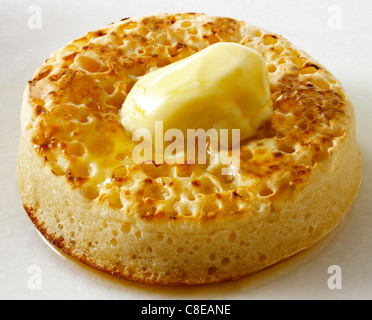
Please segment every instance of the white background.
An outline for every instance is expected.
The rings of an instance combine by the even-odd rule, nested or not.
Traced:
[[[336,299],[372,299],[372,293],[372,171],[372,96],[371,92],[372,72],[371,58],[372,46],[372,2],[368,0],[241,0],[187,1],[163,0],[104,0],[48,0],[0,0],[0,177],[0,299]],[[211,15],[219,15],[240,19],[282,35],[315,58],[326,67],[342,82],[356,109],[358,141],[361,147],[363,160],[363,180],[359,194],[342,226],[322,243],[311,250],[256,276],[239,282],[195,288],[163,288],[146,286],[112,278],[82,265],[58,253],[41,238],[23,210],[16,182],[16,161],[19,136],[19,115],[22,96],[27,81],[31,79],[34,72],[54,51],[74,39],[122,18],[139,15],[154,14],[163,12],[202,12]],[[342,270],[342,290],[329,290],[327,283],[330,276],[327,272],[330,265],[339,265]],[[38,5],[42,11],[42,29],[33,31],[28,25],[30,15],[28,11],[31,5]],[[333,10],[335,4],[341,12],[342,24],[341,29],[334,29]],[[41,288],[33,288],[33,265],[41,272]]]

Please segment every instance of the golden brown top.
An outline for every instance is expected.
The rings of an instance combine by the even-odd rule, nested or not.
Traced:
[[[352,107],[340,85],[333,76],[305,53],[297,49],[282,37],[232,19],[195,14],[164,14],[155,16],[126,19],[95,32],[91,32],[54,53],[37,72],[29,87],[25,98],[32,111],[32,117],[27,124],[27,130],[36,150],[45,160],[54,174],[66,179],[89,200],[105,203],[128,214],[134,212],[147,219],[155,217],[185,218],[194,217],[198,218],[249,212],[257,214],[266,206],[271,206],[274,200],[292,193],[307,181],[315,165],[330,158],[337,139],[348,133],[351,124],[354,120]],[[120,123],[119,112],[128,93],[139,78],[155,68],[162,67],[189,56],[218,41],[240,43],[260,52],[266,60],[275,110],[272,119],[261,128],[256,136],[244,142],[241,147],[241,171],[236,173],[231,167],[231,175],[222,177],[220,168],[207,165],[172,165],[134,164],[131,157],[134,144]]]

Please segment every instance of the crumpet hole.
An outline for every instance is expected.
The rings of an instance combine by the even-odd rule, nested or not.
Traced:
[[[210,267],[208,270],[208,274],[211,275],[212,275],[216,274],[217,270],[217,268],[215,267]]]
[[[54,162],[50,162],[51,169],[54,174],[58,176],[64,176],[66,173],[58,164]]]
[[[241,151],[241,159],[243,162],[247,162],[253,158],[253,154],[251,150],[249,149],[245,149]]]
[[[94,200],[94,199],[98,198],[99,194],[97,187],[90,185],[85,185],[87,186],[83,186],[82,189],[83,194],[86,198],[90,200]]]
[[[275,65],[270,64],[267,68],[268,68],[268,72],[271,73],[275,73],[277,71],[277,67]]]
[[[330,85],[327,81],[320,79],[312,79],[312,83],[321,89],[326,90],[330,89]]]
[[[279,146],[279,151],[289,154],[291,154],[295,153],[296,149],[294,147],[287,143],[281,143]]]
[[[263,39],[264,44],[267,45],[275,45],[278,41],[276,37],[271,35],[265,35]]]
[[[129,234],[131,230],[131,225],[128,223],[123,223],[120,229],[121,232],[125,234]]]
[[[279,55],[284,51],[284,48],[282,46],[278,45],[277,44],[274,48],[275,52]]]
[[[300,70],[299,73],[303,75],[308,74],[314,74],[318,72],[318,69],[314,67],[310,66],[312,67],[308,67]]]
[[[113,208],[120,209],[124,208],[120,198],[120,192],[114,192],[109,195],[109,202]]]
[[[312,110],[306,110],[304,113],[304,117],[310,121],[313,121],[316,117],[316,112]]]
[[[185,21],[181,23],[181,27],[186,28],[191,27],[192,26],[192,22],[190,21]]]
[[[130,22],[128,23],[127,23],[121,26],[120,29],[123,30],[131,30],[137,28],[138,24],[135,22]]]
[[[259,193],[261,197],[266,197],[270,196],[275,192],[272,189],[267,186],[264,186],[260,191]]]
[[[98,73],[107,71],[108,69],[107,67],[100,64],[100,63],[93,59],[89,57],[83,56],[78,59],[78,63],[80,64],[81,68],[85,70],[90,73]]]
[[[116,168],[113,173],[113,178],[116,179],[124,179],[128,174],[128,170],[125,166],[121,166],[121,167]]]
[[[307,60],[304,58],[300,57],[296,57],[292,59],[292,62],[299,68],[300,68],[305,64]]]
[[[308,124],[307,120],[304,119],[302,120],[297,123],[297,127],[302,131],[306,131],[308,128]]]
[[[255,32],[254,35],[256,37],[260,38],[262,36],[262,32],[259,30]]]

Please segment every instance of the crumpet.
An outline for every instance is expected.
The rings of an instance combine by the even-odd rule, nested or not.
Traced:
[[[197,285],[238,279],[269,266],[313,245],[337,226],[350,206],[357,192],[361,178],[361,159],[355,135],[355,123],[353,107],[343,88],[333,75],[315,60],[282,37],[234,19],[195,14],[161,14],[127,19],[86,35],[55,52],[37,71],[25,90],[21,114],[22,127],[18,165],[18,180],[24,207],[33,222],[45,238],[71,256],[95,268],[123,278],[151,284],[170,285]],[[254,135],[242,143],[240,153],[240,171],[228,166],[229,176],[221,175],[221,168],[211,165],[174,165],[134,164],[131,155],[135,145],[119,120],[120,110],[129,92],[140,77],[155,69],[183,59],[217,42],[234,42],[256,50],[265,58],[275,114]]]

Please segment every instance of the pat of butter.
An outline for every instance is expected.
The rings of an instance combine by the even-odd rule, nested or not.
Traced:
[[[133,132],[137,129],[148,129],[154,135],[156,121],[163,121],[164,132],[169,129],[181,129],[186,136],[187,129],[202,129],[206,131],[212,128],[217,129],[240,129],[241,139],[245,139],[254,135],[259,127],[272,116],[273,110],[267,69],[263,57],[257,52],[244,46],[233,43],[219,43],[210,46],[203,50],[187,58],[147,74],[136,83],[128,95],[121,110],[121,122],[126,129]]]

